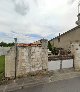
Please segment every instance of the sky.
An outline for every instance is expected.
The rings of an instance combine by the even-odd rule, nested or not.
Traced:
[[[23,43],[30,43],[40,39],[44,38],[49,40],[59,35],[60,32],[61,34],[71,29],[76,26],[78,26],[75,23],[77,20],[78,9],[77,8],[79,0],[0,0],[0,43],[1,41],[8,42],[13,42],[14,40],[14,38],[18,38],[18,42]]]

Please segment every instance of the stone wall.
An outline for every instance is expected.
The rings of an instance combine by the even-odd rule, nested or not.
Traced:
[[[74,66],[75,70],[80,70],[80,44],[79,43],[75,43],[75,42],[71,44],[71,49],[72,53],[74,56]]]
[[[14,77],[15,73],[15,47],[12,47],[5,56],[5,77]]]
[[[43,69],[47,70],[48,68],[48,64],[47,66],[48,62],[48,53],[47,44],[48,44],[47,40],[44,40],[44,39],[40,42],[42,43],[41,46],[18,46],[17,49],[17,54],[16,69],[16,75],[19,76],[27,74],[27,73],[39,70],[43,70]],[[6,59],[5,63],[6,61],[5,66],[5,77],[11,77],[15,76],[15,56],[16,56],[15,52],[15,48],[13,48],[8,54],[7,56],[6,54]]]

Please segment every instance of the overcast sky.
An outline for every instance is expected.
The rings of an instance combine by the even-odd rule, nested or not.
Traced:
[[[77,10],[78,0],[0,0],[0,41],[11,42],[13,41],[13,38],[17,37],[19,42],[25,42],[27,43],[32,42],[38,40],[42,38],[46,38],[49,39],[53,38],[59,34],[59,33],[63,33],[63,32],[67,31],[76,26],[75,22],[77,19]]]

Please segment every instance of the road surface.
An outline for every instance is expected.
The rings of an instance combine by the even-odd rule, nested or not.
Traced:
[[[25,88],[20,90],[14,91],[12,92],[80,92],[80,77],[76,77],[78,78],[69,79],[55,82],[46,84],[43,84],[31,87]]]

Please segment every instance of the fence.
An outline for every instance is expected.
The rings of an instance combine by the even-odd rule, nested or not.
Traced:
[[[56,56],[49,56],[48,59],[49,63],[48,61],[48,70],[54,70],[66,68],[70,68],[74,67],[74,57],[71,55],[60,56],[54,55]]]

